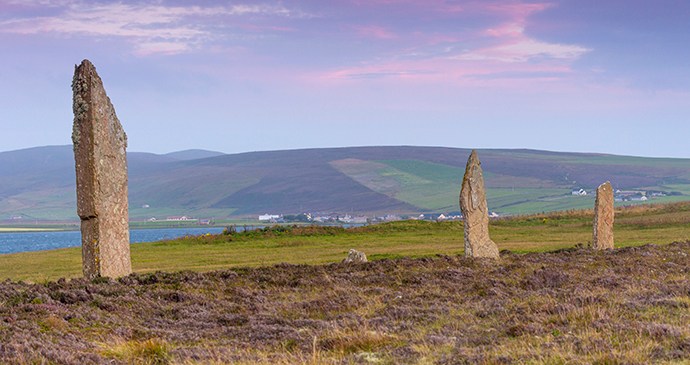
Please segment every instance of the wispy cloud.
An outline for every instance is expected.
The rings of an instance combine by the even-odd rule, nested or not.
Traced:
[[[69,4],[50,2],[54,6],[64,6],[64,11],[54,16],[27,17],[11,19],[0,23],[0,32],[28,34],[51,33],[73,35],[126,37],[132,40],[138,53],[146,54],[155,52],[176,53],[188,51],[206,42],[216,39],[222,36],[209,27],[209,19],[215,19],[214,24],[218,25],[218,18],[239,17],[245,15],[255,15],[289,17],[294,13],[279,5],[238,5],[206,8],[197,6],[183,7],[168,7],[160,5],[131,5],[119,3],[105,4],[73,3]],[[242,29],[256,31],[262,30],[283,31],[292,29],[268,26],[241,26]],[[43,5],[41,1],[32,1],[30,5]]]
[[[352,3],[361,6],[376,6],[380,5],[391,6],[406,6],[430,9],[435,11],[452,12],[464,11],[464,5],[458,4],[458,1],[452,0],[378,0],[351,0]]]
[[[6,0],[25,5],[29,11],[20,11],[0,23],[0,32],[65,36],[83,36],[97,38],[122,38],[132,45],[131,52],[139,55],[176,54],[204,50],[216,52],[235,52],[239,47],[244,50],[241,60],[257,75],[266,74],[270,70],[253,68],[259,63],[273,67],[296,67],[289,72],[276,72],[281,75],[303,73],[305,79],[333,80],[374,80],[389,79],[426,80],[467,82],[466,75],[504,75],[511,73],[528,74],[570,72],[569,64],[592,50],[579,45],[548,42],[530,37],[525,32],[531,15],[553,6],[549,3],[523,3],[518,0],[468,1],[446,0],[343,0],[337,4],[318,5],[302,0],[267,0],[262,4],[240,4],[221,6],[168,6],[161,2],[126,4],[119,2],[94,4],[76,0]],[[313,12],[303,9],[310,9],[326,19],[317,19]]]
[[[393,76],[406,76],[427,75],[439,73],[436,71],[414,70],[404,70],[400,71],[388,70],[381,70],[381,71],[365,73],[355,74],[351,73],[349,74],[345,74],[344,76],[351,79],[368,79],[383,78]]]
[[[515,1],[473,2],[449,2],[441,0],[433,0],[433,6],[440,9],[449,4],[462,7],[462,14],[451,15],[465,18],[480,16],[484,19],[484,26],[447,28],[442,32],[405,32],[386,29],[396,36],[395,42],[407,45],[414,44],[397,53],[373,58],[359,65],[328,73],[324,79],[368,79],[386,77],[401,77],[432,80],[456,80],[461,83],[484,80],[515,79],[512,75],[524,75],[518,79],[527,82],[531,79],[536,81],[555,80],[561,75],[571,73],[570,64],[592,50],[581,45],[552,43],[532,38],[525,34],[529,16],[553,6],[549,3],[522,3]],[[415,4],[422,6],[417,0],[379,0],[378,4]],[[405,70],[424,70],[424,72],[408,74]],[[466,77],[469,75],[483,75],[483,77]]]
[[[516,43],[500,45],[500,46],[477,50],[450,57],[452,59],[471,61],[479,61],[492,60],[504,62],[524,62],[538,58],[570,59],[573,60],[590,51],[590,49],[574,45],[551,44],[530,39],[525,39]]]
[[[397,38],[397,35],[391,32],[380,26],[372,25],[366,26],[356,25],[352,27],[356,32],[359,36],[370,38],[389,39]]]

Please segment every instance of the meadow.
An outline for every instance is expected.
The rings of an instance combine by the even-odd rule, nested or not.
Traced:
[[[131,244],[132,269],[140,274],[158,271],[200,270],[204,271],[237,267],[254,267],[278,264],[284,262],[295,264],[325,264],[342,260],[351,248],[365,252],[370,259],[405,257],[415,258],[439,254],[452,255],[464,255],[464,239],[462,222],[436,222],[410,220],[342,230],[322,234],[319,226],[294,228],[289,233],[268,229],[246,234],[193,237],[147,243]],[[493,220],[490,225],[490,234],[500,249],[518,253],[551,251],[581,245],[586,248],[592,240],[592,210],[569,210],[571,211],[519,216],[511,219]],[[659,244],[690,240],[690,202],[660,205],[642,205],[616,209],[614,232],[617,247],[637,246],[650,243]],[[56,280],[60,278],[73,278],[81,276],[81,247],[47,251],[29,252],[0,256],[0,279],[32,281]]]
[[[613,364],[684,363],[690,356],[690,262],[690,203],[675,203],[616,209],[616,249],[605,251],[590,250],[592,210],[581,210],[525,216],[491,222],[490,231],[502,252],[499,260],[464,258],[462,222],[403,221],[355,228],[312,226],[292,227],[280,226],[248,231],[131,245],[134,274],[115,280],[102,277],[91,282],[82,278],[79,248],[0,256],[0,287],[0,362],[16,363],[239,364],[563,364],[570,363]],[[366,252],[371,262],[351,265],[340,263],[351,247]]]

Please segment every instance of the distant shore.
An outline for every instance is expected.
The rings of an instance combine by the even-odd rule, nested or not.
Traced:
[[[219,220],[208,224],[198,224],[194,222],[165,221],[151,222],[132,221],[129,225],[130,230],[153,229],[193,228],[223,228],[231,226],[253,228],[260,227],[264,227],[268,225],[291,225],[295,224],[300,225],[315,223],[305,223],[301,222],[291,223],[270,223],[258,221],[246,220]],[[0,234],[5,233],[53,232],[64,231],[80,231],[79,223],[51,222],[39,222],[35,224],[0,224]]]

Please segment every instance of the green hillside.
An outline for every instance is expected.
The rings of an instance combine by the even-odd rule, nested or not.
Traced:
[[[395,146],[316,149],[258,152],[228,155],[198,150],[160,155],[133,152],[128,154],[130,217],[135,220],[181,215],[203,218],[236,217],[255,217],[260,214],[292,214],[303,212],[330,214],[411,214],[452,212],[458,210],[458,197],[466,160],[471,150],[453,148]],[[666,159],[524,150],[479,150],[490,210],[503,214],[520,214],[593,207],[593,196],[571,196],[573,188],[591,191],[604,181],[611,181],[613,187],[629,193],[653,191],[659,193],[645,201],[623,201],[616,204],[641,204],[690,200],[690,159]],[[0,219],[16,215],[25,220],[76,220],[74,169],[71,146],[51,146],[0,153]]]

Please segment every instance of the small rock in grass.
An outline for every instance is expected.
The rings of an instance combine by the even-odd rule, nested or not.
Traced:
[[[357,263],[368,262],[366,255],[362,252],[354,249],[350,249],[349,253],[347,258],[343,259],[343,263]]]

